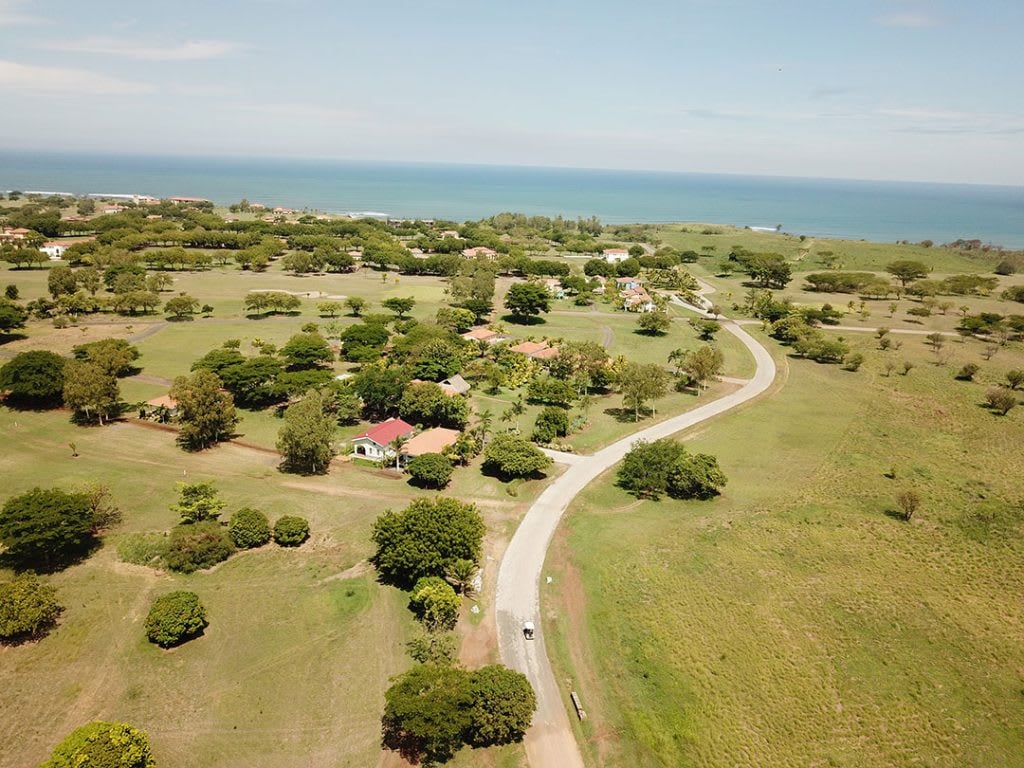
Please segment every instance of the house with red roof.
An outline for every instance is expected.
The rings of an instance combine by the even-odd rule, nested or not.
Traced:
[[[412,437],[416,428],[400,419],[391,418],[373,426],[352,438],[352,444],[356,456],[378,461],[395,458],[395,451],[392,445],[396,439],[408,440]]]
[[[467,259],[484,258],[493,260],[498,257],[498,253],[494,250],[483,246],[469,248],[462,250],[462,256]]]

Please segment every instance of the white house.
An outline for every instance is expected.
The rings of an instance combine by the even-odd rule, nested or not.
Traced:
[[[70,244],[62,242],[46,242],[40,249],[40,251],[48,256],[52,260],[58,260],[62,259],[65,252]]]
[[[395,453],[392,443],[399,438],[406,440],[412,437],[415,431],[414,427],[400,419],[391,418],[366,430],[353,438],[352,443],[355,455],[377,461],[395,458]]]
[[[612,248],[604,250],[602,255],[605,261],[611,264],[619,263],[630,258],[628,250],[619,248]]]

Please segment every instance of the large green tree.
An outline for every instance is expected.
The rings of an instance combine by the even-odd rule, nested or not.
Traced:
[[[56,621],[62,609],[57,600],[54,588],[40,581],[36,574],[24,573],[17,576],[12,580],[0,584],[0,641],[13,642],[35,639],[43,635]]]
[[[319,333],[302,333],[292,336],[279,352],[291,370],[312,368],[333,361],[334,356],[329,344]]]
[[[222,390],[222,380],[210,371],[200,370],[190,375],[176,378],[169,394],[177,402],[177,419],[180,425],[179,441],[187,450],[202,450],[230,437],[238,421],[231,395]]]
[[[64,367],[64,381],[63,398],[65,405],[75,411],[76,417],[92,422],[96,419],[101,426],[106,419],[118,413],[120,400],[120,391],[116,377],[108,373],[96,364],[75,360],[69,360]]]
[[[479,561],[485,527],[476,506],[454,499],[440,496],[432,499],[424,498],[414,500],[402,511],[387,510],[374,522],[372,538],[377,550],[371,559],[384,581],[407,588],[424,576],[443,576],[448,568],[458,560]]]
[[[299,401],[289,406],[285,412],[284,423],[278,434],[277,448],[283,456],[283,468],[293,472],[314,474],[326,471],[334,454],[333,440],[337,423],[335,417],[326,411],[324,398],[317,390],[308,393]]]
[[[547,313],[550,309],[550,294],[544,285],[534,282],[521,282],[511,286],[506,294],[504,305],[518,321],[527,321],[531,318],[542,313]]]
[[[524,674],[499,665],[490,665],[474,671],[470,674],[471,710],[471,724],[467,734],[467,741],[474,746],[480,747],[512,743],[521,740],[529,726],[536,708],[536,696],[530,683]]]
[[[924,278],[928,275],[930,270],[927,265],[922,262],[915,260],[897,260],[889,263],[886,267],[887,272],[900,281],[901,285],[905,287],[910,283]]]
[[[65,360],[55,353],[42,350],[34,350],[18,354],[0,368],[0,390],[8,391],[10,403],[34,407],[45,407],[58,405],[62,402],[64,378],[63,373]]]
[[[382,719],[383,744],[386,748],[397,751],[410,762],[446,762],[463,746],[465,736],[472,724],[473,698],[467,673],[457,668],[443,665],[423,664],[414,667],[399,678],[385,693],[385,707]]]
[[[622,368],[619,374],[619,387],[623,397],[623,406],[634,411],[635,420],[639,421],[640,413],[645,407],[647,403],[665,396],[668,390],[669,377],[665,369],[656,364],[632,362],[628,362]]]
[[[130,375],[136,372],[135,362],[139,357],[139,349],[122,339],[109,338],[74,346],[71,352],[75,358],[98,366],[109,375],[120,377]]]
[[[36,489],[8,499],[0,512],[0,542],[4,547],[4,557],[17,567],[48,571],[64,567],[88,551],[95,542],[96,522],[92,503],[88,494],[67,492],[60,489]]]
[[[38,768],[156,768],[156,762],[152,755],[148,739],[145,733],[127,724],[96,721],[76,729],[55,747],[49,759]]]
[[[464,397],[448,395],[434,382],[411,383],[405,390],[400,401],[399,411],[403,419],[413,424],[435,427],[439,426],[456,429],[462,429],[468,420],[468,406]]]
[[[551,459],[527,439],[517,434],[506,433],[494,436],[484,450],[484,469],[493,472],[503,478],[519,478],[531,476],[546,468],[552,463]]]
[[[179,645],[201,634],[208,624],[205,609],[195,593],[187,591],[175,591],[156,598],[145,620],[145,629],[148,640],[164,648]]]

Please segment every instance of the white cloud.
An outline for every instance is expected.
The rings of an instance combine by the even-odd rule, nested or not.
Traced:
[[[7,26],[34,24],[42,23],[44,18],[20,10],[26,3],[21,0],[0,0],[0,27]]]
[[[0,90],[13,90],[34,93],[92,95],[135,95],[153,91],[152,86],[144,83],[129,81],[86,70],[54,67],[33,66],[0,59]]]
[[[938,18],[926,12],[906,11],[904,12],[896,12],[876,17],[875,22],[882,26],[889,27],[919,29],[938,26],[940,22]]]
[[[120,57],[137,60],[160,61],[193,61],[221,58],[243,48],[235,42],[219,40],[194,40],[171,45],[149,44],[133,41],[102,37],[91,37],[79,40],[49,42],[38,46],[46,50]]]

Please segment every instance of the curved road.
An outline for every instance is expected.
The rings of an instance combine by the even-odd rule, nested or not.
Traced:
[[[527,675],[536,692],[538,705],[531,728],[526,735],[525,744],[529,762],[533,768],[583,768],[582,756],[573,734],[566,706],[547,655],[540,617],[540,580],[547,550],[561,517],[574,497],[599,475],[622,460],[634,441],[641,439],[654,440],[669,436],[737,407],[766,391],[775,379],[776,367],[768,351],[736,323],[727,320],[722,322],[723,329],[737,337],[754,356],[757,367],[756,375],[737,391],[692,410],[639,431],[589,456],[565,456],[568,470],[544,490],[528,511],[508,547],[499,568],[496,590],[496,618],[500,656],[506,665]],[[533,620],[537,629],[535,640],[525,640],[521,624]]]

